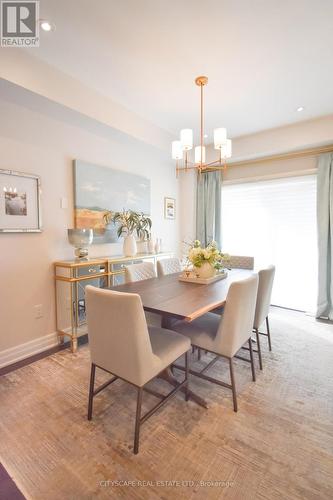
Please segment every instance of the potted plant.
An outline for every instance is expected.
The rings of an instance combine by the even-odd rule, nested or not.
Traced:
[[[152,222],[149,216],[145,216],[142,212],[137,214],[137,220],[136,233],[139,239],[137,242],[139,252],[144,253],[148,251],[147,247],[149,242],[151,238],[151,232]]]
[[[216,272],[224,267],[224,261],[226,261],[229,255],[220,252],[215,241],[212,241],[207,247],[203,248],[199,240],[195,240],[193,244],[190,247],[187,259],[194,266],[194,270],[199,278],[209,278],[214,276]]]
[[[135,235],[142,241],[149,240],[152,223],[151,219],[142,213],[124,209],[122,212],[111,212],[109,211],[104,214],[104,218],[105,224],[109,224],[110,222],[114,222],[118,226],[117,231],[118,238],[124,236],[123,252],[125,256],[134,256],[137,252],[137,247]]]

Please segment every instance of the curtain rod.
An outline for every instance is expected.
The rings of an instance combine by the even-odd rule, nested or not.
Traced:
[[[227,164],[227,167],[231,167],[256,164],[287,159],[292,159],[304,157],[318,156],[320,154],[324,153],[333,152],[333,144],[330,145],[308,149],[291,152],[284,153],[261,157],[252,159],[233,162]]]

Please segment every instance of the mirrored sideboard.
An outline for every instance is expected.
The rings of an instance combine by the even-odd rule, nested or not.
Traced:
[[[157,260],[173,256],[173,252],[164,252],[156,254],[138,254],[134,257],[130,257],[118,256],[58,261],[54,263],[55,282],[56,292],[56,325],[60,343],[64,343],[65,336],[70,338],[71,347],[72,353],[76,352],[78,344],[78,337],[87,333],[85,299],[85,286],[91,285],[103,288],[119,285],[124,283],[124,275],[126,265],[147,261],[152,262],[156,268]]]

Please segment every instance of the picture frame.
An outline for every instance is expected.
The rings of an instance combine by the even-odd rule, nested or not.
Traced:
[[[11,170],[6,170],[0,169],[0,233],[42,233],[41,206],[41,182],[39,176]]]
[[[176,201],[174,198],[166,197],[164,199],[164,215],[165,219],[169,219],[174,220],[176,216]]]
[[[74,160],[73,164],[74,170],[74,220],[75,228],[92,228],[94,235],[93,244],[117,243],[119,240],[117,234],[117,229],[114,223],[105,224],[104,214],[109,211],[116,212],[122,211],[124,208],[147,215],[151,214],[151,183],[150,179],[132,172],[128,172],[109,167],[80,160]]]

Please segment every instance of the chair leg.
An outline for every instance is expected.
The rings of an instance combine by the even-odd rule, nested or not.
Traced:
[[[135,422],[135,426],[134,447],[134,454],[137,454],[139,450],[139,438],[140,430],[141,410],[143,391],[143,387],[138,387],[137,399],[136,418]]]
[[[96,369],[96,365],[92,363],[91,366],[90,384],[89,389],[88,411],[88,417],[87,415],[88,420],[92,420],[93,403],[95,376]]]
[[[189,354],[188,350],[185,354],[185,379],[187,382],[185,389],[185,400],[188,401],[190,397],[189,390]]]
[[[238,410],[237,401],[237,397],[235,381],[233,366],[233,359],[231,358],[229,358],[230,375],[232,390],[233,397],[233,401],[234,411],[237,412]]]
[[[201,358],[201,350],[202,349],[198,348],[198,359],[200,362]]]
[[[250,355],[251,365],[252,377],[253,381],[256,381],[255,369],[254,360],[252,344],[252,342],[251,337],[248,341]]]
[[[257,328],[255,329],[257,344],[257,348],[258,352],[259,362],[260,370],[264,369],[263,368],[262,359],[260,343],[259,335],[259,331]]]
[[[270,333],[269,320],[267,315],[266,319],[266,323],[267,331],[268,338],[269,350],[272,351],[271,338]]]

